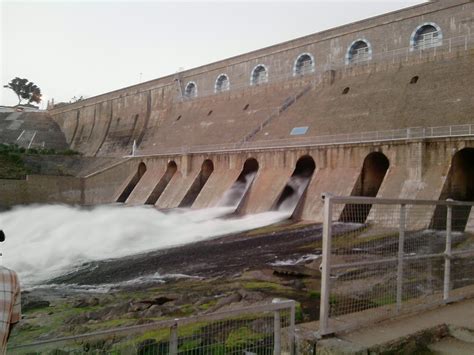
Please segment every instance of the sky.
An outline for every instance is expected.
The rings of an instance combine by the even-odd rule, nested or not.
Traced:
[[[17,76],[26,78],[36,83],[43,92],[43,108],[47,100],[54,98],[56,102],[69,101],[74,97],[89,97],[174,73],[181,69],[188,69],[362,19],[425,2],[421,0],[381,0],[271,1],[267,0],[173,1],[133,1],[91,0],[74,1],[0,0],[0,67],[0,105],[13,105],[17,103],[16,94],[2,87]]]

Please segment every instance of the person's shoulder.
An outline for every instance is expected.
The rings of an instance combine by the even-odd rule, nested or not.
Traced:
[[[16,272],[3,266],[0,266],[0,274],[12,277],[12,278],[17,279],[18,277]]]

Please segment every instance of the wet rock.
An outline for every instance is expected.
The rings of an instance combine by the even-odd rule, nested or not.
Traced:
[[[259,292],[254,292],[243,289],[239,289],[241,290],[238,290],[238,294],[242,297],[240,298],[246,301],[258,302],[263,300],[266,298],[265,295]]]
[[[147,318],[159,317],[163,315],[163,313],[159,305],[152,305],[150,308],[145,311],[144,310],[143,316]]]
[[[74,308],[78,308],[93,307],[99,305],[100,300],[96,297],[92,297],[90,298],[83,298],[76,300],[76,301],[73,305]]]
[[[75,315],[64,320],[64,323],[70,325],[77,325],[82,324],[88,321],[87,315],[84,313],[76,315]]]
[[[305,266],[293,265],[290,265],[286,266],[274,266],[273,269],[275,275],[291,276],[296,277],[315,277],[320,275],[319,271],[314,270]]]
[[[151,304],[149,303],[148,303],[139,302],[130,304],[128,310],[130,312],[140,312],[146,310],[151,307]]]
[[[223,307],[231,304],[234,303],[240,302],[242,299],[242,295],[236,292],[230,295],[220,299],[216,304],[208,309],[206,313],[210,313],[214,312]]]
[[[293,279],[295,280],[291,280],[286,284],[289,286],[296,289],[301,291],[306,289],[306,286],[304,282],[300,279]]]

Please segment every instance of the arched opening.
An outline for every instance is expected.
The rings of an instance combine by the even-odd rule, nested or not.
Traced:
[[[372,55],[370,46],[368,42],[364,40],[357,40],[351,44],[348,50],[347,57],[347,63],[354,64],[364,62],[370,60]]]
[[[293,213],[304,193],[316,168],[314,160],[311,156],[307,155],[302,157],[297,161],[295,169],[292,175],[283,190],[275,206],[275,209],[283,211],[287,211]]]
[[[197,96],[197,86],[195,82],[188,82],[185,88],[185,96],[189,98],[192,98]]]
[[[474,148],[466,148],[459,151],[453,156],[451,166],[440,197],[440,200],[452,199],[458,201],[474,201]],[[471,206],[454,206],[452,212],[453,219],[452,222],[452,229],[458,231],[464,231],[466,227],[471,211]],[[434,229],[446,229],[446,224],[447,209],[446,206],[436,206],[432,224]]]
[[[221,206],[226,206],[228,207],[233,206],[237,207],[244,198],[251,185],[254,180],[259,167],[257,160],[253,158],[248,158],[245,162],[242,170],[239,176],[230,189],[226,191],[218,205]]]
[[[221,74],[216,80],[215,87],[215,91],[216,93],[226,91],[230,89],[230,82],[228,76],[225,74]]]
[[[371,153],[365,158],[361,172],[354,188],[350,196],[376,197],[384,179],[390,164],[388,158],[383,153],[377,152]],[[366,220],[370,212],[372,205],[368,204],[350,204],[345,206],[341,215],[340,219],[342,222],[365,223]]]
[[[177,170],[177,165],[174,161],[170,161],[167,166],[166,172],[165,173],[160,179],[156,186],[154,188],[152,192],[147,199],[145,203],[145,204],[150,205],[154,205],[158,200],[161,195],[168,185]]]
[[[295,62],[294,67],[294,75],[303,75],[309,73],[311,73],[314,69],[314,61],[312,57],[309,53],[304,53],[300,55],[299,55]]]
[[[213,162],[208,159],[203,162],[201,167],[201,171],[193,183],[183,199],[178,207],[191,207],[209,178],[212,173],[214,169]]]
[[[439,26],[433,23],[428,23],[420,26],[416,29],[412,35],[411,42],[412,48],[421,50],[430,48],[435,47],[441,44],[442,36],[441,30]]]
[[[145,164],[142,161],[139,165],[136,173],[127,185],[123,192],[120,195],[117,200],[117,202],[124,203],[128,198],[138,183],[145,173],[147,169]]]
[[[264,65],[260,64],[255,67],[252,72],[251,79],[251,85],[257,85],[261,84],[269,82],[268,81],[268,73],[266,68]]]

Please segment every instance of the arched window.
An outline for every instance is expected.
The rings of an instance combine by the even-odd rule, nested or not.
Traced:
[[[215,91],[216,93],[226,91],[230,89],[230,82],[228,76],[225,74],[220,74],[217,78],[215,84]]]
[[[192,98],[197,96],[197,86],[195,82],[191,81],[192,82],[188,82],[185,88],[185,92],[184,93],[185,97]]]
[[[437,24],[433,23],[424,23],[416,28],[411,37],[410,42],[410,46],[412,50],[418,49],[421,50],[430,48],[438,46],[442,44],[442,33],[441,29]]]
[[[314,59],[311,54],[307,53],[303,53],[298,56],[294,64],[293,73],[295,76],[298,75],[302,75],[313,72],[314,70]]]
[[[359,39],[351,43],[348,49],[346,56],[346,64],[354,64],[368,61],[372,59],[372,51],[371,46],[369,42],[363,39]]]
[[[260,64],[253,69],[251,77],[251,85],[257,85],[265,83],[269,82],[268,81],[268,73],[267,69],[264,65]]]

